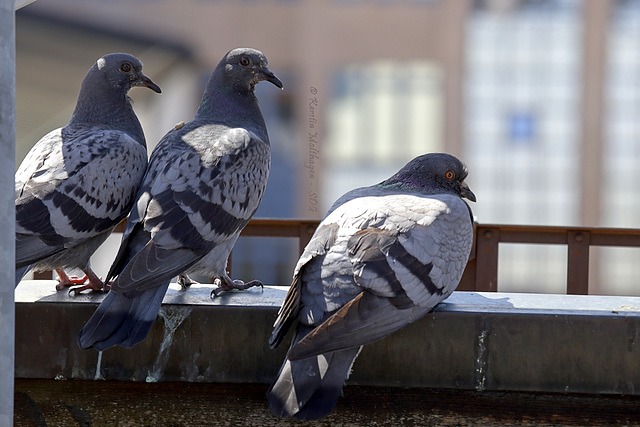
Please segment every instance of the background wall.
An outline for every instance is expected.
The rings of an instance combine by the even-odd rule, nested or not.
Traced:
[[[285,92],[260,84],[257,91],[268,126],[273,150],[272,174],[258,217],[320,218],[333,201],[348,189],[381,181],[418,154],[431,151],[448,151],[462,158],[470,168],[469,184],[479,198],[473,209],[479,223],[497,223],[640,227],[637,166],[640,161],[640,83],[640,0],[403,0],[351,1],[271,0],[258,1],[142,0],[42,0],[17,12],[17,162],[44,133],[68,122],[82,77],[96,58],[110,51],[129,51],[145,63],[145,72],[164,89],[161,96],[134,88],[131,94],[151,147],[177,122],[192,118],[208,76],[222,55],[233,47],[250,46],[262,50],[285,85]],[[566,278],[564,249],[523,245],[501,247],[500,291],[563,292]],[[258,276],[268,283],[288,283],[295,258],[295,243],[280,239],[240,239],[233,260],[235,273],[246,279]],[[639,295],[637,249],[594,249],[590,285],[598,293]],[[115,235],[93,260],[98,274],[105,274],[120,238]]]

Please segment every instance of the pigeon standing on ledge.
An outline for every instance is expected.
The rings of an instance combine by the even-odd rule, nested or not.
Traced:
[[[83,80],[74,112],[68,124],[45,135],[29,152],[15,174],[16,244],[16,286],[29,270],[55,270],[60,278],[56,289],[89,282],[77,291],[88,288],[102,291],[103,283],[90,268],[88,260],[121,220],[125,218],[132,206],[147,165],[146,143],[142,128],[133,110],[131,100],[126,93],[134,86],[144,86],[160,94],[161,89],[142,73],[142,63],[131,54],[113,53],[102,57],[91,67]],[[86,274],[84,278],[69,277],[64,269],[81,269]]]
[[[334,407],[353,364],[363,345],[376,341],[421,318],[452,293],[459,283],[470,254],[473,238],[473,220],[470,208],[461,198],[475,201],[475,197],[464,181],[467,176],[466,166],[449,154],[427,154],[414,159],[392,177],[374,186],[356,189],[342,196],[332,207],[319,226],[297,263],[292,284],[275,323],[270,342],[272,349],[278,345],[294,321],[298,324],[292,343],[277,378],[268,392],[268,407],[275,415],[306,420],[318,419],[328,414]]]
[[[282,83],[267,66],[267,58],[255,49],[240,48],[228,52],[214,70],[205,90],[199,109],[191,122],[176,127],[164,136],[152,154],[147,172],[128,222],[118,254],[107,276],[107,280],[117,276],[108,294],[78,336],[79,347],[103,350],[115,345],[131,347],[145,338],[155,319],[171,279],[179,275],[183,287],[189,283],[186,273],[195,273],[217,277],[216,283],[221,286],[213,294],[223,290],[242,289],[261,284],[258,280],[247,283],[230,279],[225,270],[228,257],[241,231],[255,213],[264,194],[270,167],[270,146],[265,123],[254,92],[255,85],[262,81],[267,81],[282,89]]]

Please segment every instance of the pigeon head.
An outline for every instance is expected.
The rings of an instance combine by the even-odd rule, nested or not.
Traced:
[[[216,68],[213,74],[218,74],[227,84],[238,90],[248,90],[253,91],[256,84],[262,81],[267,81],[282,89],[284,85],[267,66],[268,62],[265,56],[260,51],[249,48],[238,48],[230,51],[224,56]]]
[[[434,194],[447,193],[457,195],[475,202],[477,198],[464,181],[468,174],[467,168],[460,160],[453,156],[445,153],[429,153],[415,158],[412,160],[393,176],[379,185],[384,187],[399,188],[416,191],[427,194]]]
[[[267,66],[267,59],[260,51],[249,48],[238,48],[230,51],[221,59],[212,74],[205,89],[199,109],[196,113],[195,120],[201,122],[222,123],[234,127],[240,126],[245,127],[250,123],[260,129],[265,129],[259,136],[264,141],[268,141],[263,117],[259,107],[257,98],[254,93],[255,85],[262,81],[267,81],[282,89],[284,85]]]
[[[112,89],[119,92],[127,93],[132,87],[139,86],[146,87],[158,93],[162,93],[160,87],[156,84],[142,72],[143,63],[132,55],[124,53],[112,53],[99,58],[89,71],[85,79],[90,81],[92,84],[101,86],[108,90]]]
[[[73,115],[69,124],[81,124],[86,123],[107,125],[130,133],[137,140],[144,144],[144,136],[139,122],[133,111],[131,100],[127,94],[132,87],[139,86],[146,87],[160,94],[162,90],[152,80],[142,73],[142,62],[132,55],[124,53],[111,53],[103,56],[96,61],[87,73],[82,83]]]

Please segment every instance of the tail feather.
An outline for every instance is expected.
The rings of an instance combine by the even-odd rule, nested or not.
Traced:
[[[27,265],[22,267],[16,268],[15,273],[15,286],[16,288],[22,279],[30,269],[32,265]]]
[[[350,373],[353,364],[362,347],[353,347],[304,359],[292,361],[287,358],[282,366],[277,378],[267,393],[269,410],[275,415],[283,417],[293,417],[300,420],[313,420],[321,418],[331,412],[341,394],[343,386]]]
[[[169,285],[169,281],[159,287],[143,291],[134,295],[110,292],[98,307],[95,312],[80,332],[77,340],[80,347],[85,349],[93,347],[101,351],[116,345],[128,348],[132,347],[146,337],[154,322]]]

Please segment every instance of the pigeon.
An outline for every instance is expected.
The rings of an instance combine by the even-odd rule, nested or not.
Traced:
[[[49,133],[40,139],[23,160],[15,175],[16,247],[15,287],[28,271],[55,270],[59,277],[58,290],[89,281],[85,287],[75,289],[76,292],[88,288],[101,291],[104,284],[90,268],[89,258],[111,233],[113,229],[130,211],[147,166],[147,153],[144,133],[127,94],[132,87],[143,86],[161,94],[161,88],[142,73],[142,63],[134,56],[124,53],[112,53],[99,58],[88,71],[82,83],[74,112],[68,124]],[[69,277],[64,269],[81,269],[85,274],[84,278]]]
[[[195,273],[215,277],[218,288],[212,292],[213,296],[224,290],[245,289],[263,284],[256,280],[247,283],[231,279],[225,270],[228,257],[241,231],[255,213],[264,193],[270,169],[270,147],[266,126],[254,92],[255,85],[266,80],[282,90],[283,84],[267,66],[267,59],[259,50],[240,47],[227,53],[214,70],[205,89],[201,103],[192,121],[179,124],[166,134],[152,153],[147,171],[128,221],[118,253],[107,276],[107,281],[115,277],[108,294],[78,335],[78,343],[81,348],[105,349],[115,345],[129,348],[145,338],[155,319],[171,279],[177,276],[183,288],[192,283],[187,274]]]
[[[468,172],[463,163],[449,154],[432,153],[416,157],[390,178],[376,185],[352,190],[336,201],[320,224],[295,267],[292,284],[278,315],[269,342],[272,349],[279,344],[291,326],[298,323],[285,360],[267,395],[269,410],[277,416],[308,420],[318,419],[332,412],[354,362],[363,345],[379,340],[430,312],[437,304],[449,296],[458,285],[470,254],[473,238],[473,219],[470,207],[463,199],[476,200],[475,196],[464,181]]]

